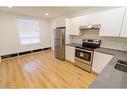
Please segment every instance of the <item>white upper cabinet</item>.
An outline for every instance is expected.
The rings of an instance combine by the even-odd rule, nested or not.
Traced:
[[[101,24],[102,14],[103,13],[99,12],[97,13],[96,13],[88,15],[89,16],[89,20],[88,21],[90,22],[87,22],[91,25],[97,24]]]
[[[80,26],[84,25],[88,25],[101,24],[101,17],[102,19],[101,15],[102,16],[101,12],[97,12],[99,13],[95,13],[83,16],[80,17]]]
[[[125,8],[121,7],[123,8],[117,8],[110,10],[102,12],[102,22],[100,23],[102,23],[100,31],[100,36],[106,36],[119,37],[121,29],[123,18],[125,10]]]
[[[70,19],[66,18],[65,21],[66,19],[66,34],[65,32],[66,36],[70,35]]]
[[[70,28],[70,19],[66,18],[65,21],[66,19],[66,29],[65,38],[65,42],[66,44],[71,43],[71,38],[69,36],[71,31]]]
[[[97,24],[101,24],[100,20],[101,22],[101,13],[95,13],[93,14],[87,15],[73,18],[69,19],[66,19],[66,34],[69,35],[79,35],[80,31],[79,27],[85,25],[87,25],[92,24],[90,25]]]
[[[88,25],[89,21],[89,16],[87,15],[83,16],[80,16],[79,19],[80,19],[79,26]]]
[[[55,27],[65,27],[65,22],[66,24],[65,18],[58,18],[57,20],[56,18]]]
[[[80,29],[79,31],[79,27],[80,23],[79,25],[80,21],[80,17],[74,17],[76,18],[66,19],[66,35],[79,35]]]
[[[71,33],[70,35],[79,35],[80,29],[79,31],[79,27],[80,23],[79,25],[80,21],[80,17],[75,17],[74,19],[73,17],[70,21]]]
[[[79,27],[84,25],[88,25],[101,24],[100,32],[99,36],[103,36],[118,37],[127,37],[127,10],[126,11],[126,15],[125,12],[125,7],[120,7],[122,8],[117,8],[109,10],[103,11],[104,12],[99,12],[83,16],[72,18],[67,20],[69,21],[65,22],[67,23],[66,25],[67,31],[67,35],[78,35],[80,34],[80,30]],[[124,21],[123,19],[124,17]]]
[[[120,37],[127,37],[127,7],[126,9],[123,21],[123,23],[120,35]]]

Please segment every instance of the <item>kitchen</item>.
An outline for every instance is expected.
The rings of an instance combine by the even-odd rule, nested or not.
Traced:
[[[2,35],[0,35],[0,43],[7,43],[0,46],[0,75],[2,76],[1,81],[0,87],[11,88],[15,87],[28,88],[34,87],[35,88],[97,88],[127,88],[127,57],[127,7],[76,7],[71,8],[67,7],[61,8],[60,7],[56,8],[46,8],[51,11],[49,12],[44,11],[44,15],[41,19],[42,14],[38,11],[44,8],[18,8],[12,7],[11,9],[5,8],[0,8],[0,20],[5,23],[0,23],[2,32],[1,30]],[[21,33],[17,33],[26,28],[27,25],[35,28],[34,36],[36,40],[33,43],[31,40],[24,44],[24,39],[20,44],[19,37],[21,41],[25,36]],[[38,12],[38,14],[34,14],[33,16],[33,12]],[[60,9],[57,14],[56,10]],[[54,16],[55,11],[57,15]],[[30,42],[31,44],[25,45]],[[50,13],[52,13],[52,17],[51,17]],[[26,14],[30,12],[32,14]],[[33,33],[30,39],[33,37]],[[12,81],[16,79],[16,82]],[[22,12],[22,14],[18,13]]]
[[[89,72],[93,72],[99,75],[97,78],[90,87],[93,88],[126,88],[126,78],[127,80],[126,73],[126,69],[127,59],[126,60],[127,53],[126,51],[127,43],[126,39],[127,35],[126,28],[127,30],[127,14],[125,6],[121,8],[116,8],[109,10],[104,11],[77,17],[71,18],[67,18],[65,19],[66,25],[65,23],[66,29],[66,36],[65,34],[66,39],[65,54],[65,59],[80,68],[85,70]],[[94,49],[94,53],[88,53],[90,52],[93,47]],[[86,66],[85,62],[86,63],[88,64]],[[122,65],[120,64],[124,64],[124,66]]]

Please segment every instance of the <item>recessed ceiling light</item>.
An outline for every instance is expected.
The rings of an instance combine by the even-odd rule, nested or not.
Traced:
[[[8,5],[9,8],[12,8],[12,5]]]
[[[50,14],[46,13],[45,12],[45,16],[48,16]]]

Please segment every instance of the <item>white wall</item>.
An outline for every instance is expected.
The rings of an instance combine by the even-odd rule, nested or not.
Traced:
[[[51,37],[49,20],[39,18],[35,18],[31,17],[18,15],[9,13],[1,12],[0,13],[0,45],[1,43],[0,48],[0,55],[2,55],[14,53],[22,51],[25,51],[39,48],[50,47],[51,45]],[[16,18],[21,18],[30,19],[37,20],[39,21],[39,25],[40,39],[40,43],[36,44],[26,45],[21,45],[20,42],[18,31],[17,32]]]

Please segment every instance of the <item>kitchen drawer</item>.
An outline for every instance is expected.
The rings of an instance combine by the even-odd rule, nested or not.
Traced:
[[[76,59],[74,65],[79,67],[89,72],[91,72],[91,65],[87,65],[87,64],[77,60]]]

